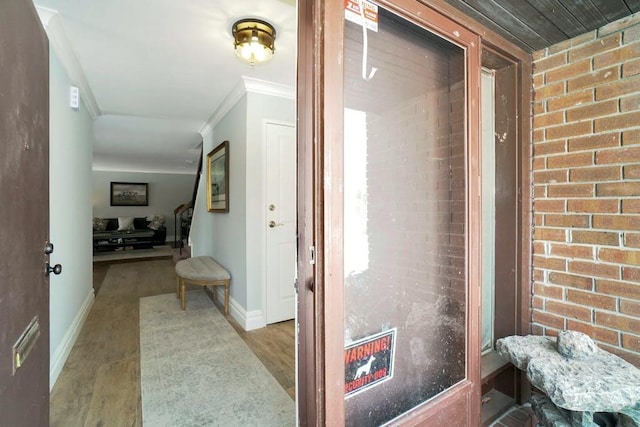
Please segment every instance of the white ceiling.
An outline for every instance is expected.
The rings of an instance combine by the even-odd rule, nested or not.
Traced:
[[[296,26],[295,0],[93,0],[34,0],[42,18],[53,46],[75,84],[79,86],[83,100],[94,117],[94,169],[183,173],[194,173],[197,166],[201,130],[214,115],[225,99],[246,77],[291,87],[295,84]],[[232,44],[231,27],[236,20],[247,17],[257,17],[272,23],[277,31],[275,55],[269,63],[251,66],[235,57]]]

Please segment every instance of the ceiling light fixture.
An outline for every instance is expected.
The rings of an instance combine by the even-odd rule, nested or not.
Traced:
[[[234,47],[237,56],[249,62],[253,65],[256,63],[265,62],[272,58],[275,48],[275,44],[276,32],[274,27],[270,24],[264,21],[257,19],[243,19],[234,23],[232,29],[232,34],[234,38]]]

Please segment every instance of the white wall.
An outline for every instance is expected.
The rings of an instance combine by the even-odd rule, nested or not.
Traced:
[[[191,200],[195,183],[195,174],[179,174],[102,171],[95,170],[93,174],[93,217],[108,218],[116,218],[120,216],[146,217],[155,214],[164,215],[167,232],[167,241],[174,241],[174,208]],[[148,192],[149,206],[110,206],[110,182],[133,182],[148,183]]]
[[[191,232],[192,252],[194,256],[203,255],[213,256],[230,271],[232,277],[231,292],[231,312],[241,325],[250,329],[264,325],[262,288],[265,280],[265,227],[266,221],[264,175],[265,171],[265,141],[264,128],[266,120],[295,124],[295,105],[292,99],[251,92],[247,92],[214,127],[210,133],[204,135],[204,155],[224,140],[229,140],[230,162],[230,210],[228,214],[206,212],[206,174],[201,179]]]
[[[62,264],[63,270],[60,276],[51,275],[50,284],[50,388],[54,384],[74,343],[94,298],[92,285],[91,194],[91,171],[93,138],[92,119],[82,103],[78,111],[69,108],[69,89],[71,83],[54,51],[50,47],[50,238],[56,249],[51,256],[51,264]]]

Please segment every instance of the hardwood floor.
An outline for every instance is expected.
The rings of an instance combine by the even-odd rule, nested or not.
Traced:
[[[172,259],[126,263],[127,277],[135,277],[135,280],[120,280],[116,286],[101,287],[113,263],[94,264],[94,287],[97,291],[96,300],[58,380],[51,393],[50,426],[142,426],[140,387],[140,365],[138,301],[140,297],[175,292],[175,275]],[[226,316],[230,323],[276,379],[293,398],[295,389],[294,321],[279,323],[254,331],[244,332],[231,316]],[[118,280],[112,276],[110,280]]]

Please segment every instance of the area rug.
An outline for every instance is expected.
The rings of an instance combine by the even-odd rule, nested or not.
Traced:
[[[140,299],[140,336],[143,425],[152,427],[175,426],[295,426],[295,403],[249,348],[202,290],[187,292],[187,309],[182,311],[175,294],[160,295]]]
[[[101,252],[97,253],[93,256],[93,262],[100,262],[122,260],[154,258],[167,257],[172,257],[173,252],[170,245],[163,245],[147,249],[122,250]]]

